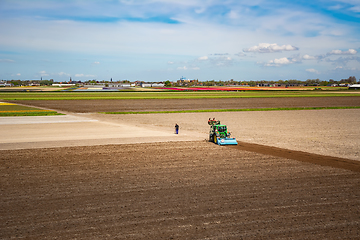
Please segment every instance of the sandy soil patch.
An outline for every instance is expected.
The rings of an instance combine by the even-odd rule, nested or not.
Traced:
[[[360,148],[360,128],[355,126],[358,125],[360,117],[360,109],[335,109],[333,110],[312,110],[290,111],[252,112],[198,113],[162,114],[120,115],[84,114],[87,116],[96,119],[122,123],[131,123],[136,126],[141,127],[147,127],[151,129],[162,129],[166,131],[171,131],[176,122],[180,125],[180,136],[184,132],[190,131],[202,139],[208,139],[208,128],[207,121],[209,117],[214,117],[227,125],[233,136],[237,138],[239,141],[253,143],[300,151],[304,151],[317,154],[360,160],[359,150]]]
[[[123,144],[149,142],[183,141],[188,139],[197,140],[201,139],[193,133],[185,130],[181,135],[175,135],[173,129],[151,129],[146,126],[136,126],[129,122],[104,121],[81,116],[67,115],[65,116],[45,116],[23,117],[8,117],[0,118],[0,149],[15,149],[38,148],[52,147],[75,146],[103,145],[110,144]]]
[[[211,113],[151,114],[123,115],[109,115],[92,113],[84,114],[71,114],[64,116],[25,117],[9,117],[0,119],[0,149],[19,149],[35,147],[78,146],[113,144],[124,144],[148,142],[208,140],[208,128],[207,121],[209,117],[219,119],[223,123],[227,125],[233,136],[242,142],[253,143],[287,149],[356,160],[360,160],[359,150],[360,146],[360,128],[356,127],[360,118],[360,109],[335,109],[329,110],[274,111],[268,112],[235,112]],[[180,126],[180,135],[174,135],[174,126],[177,122]]]

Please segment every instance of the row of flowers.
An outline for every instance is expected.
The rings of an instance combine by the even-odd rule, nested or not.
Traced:
[[[18,105],[16,104],[3,102],[0,102],[0,105]]]
[[[257,88],[253,88],[235,87],[166,87],[162,88],[159,87],[155,89],[160,89],[178,91],[237,91],[260,90]]]

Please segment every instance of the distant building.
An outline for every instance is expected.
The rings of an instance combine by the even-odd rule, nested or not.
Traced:
[[[351,90],[360,90],[360,84],[352,84],[354,85],[350,85],[349,88]]]
[[[165,85],[165,84],[161,82],[157,83],[149,83],[141,82],[141,87],[145,88],[144,87],[150,88],[153,87],[164,87]]]
[[[57,87],[66,87],[75,86],[75,84],[63,83],[55,83],[57,84],[52,84],[52,86]]]
[[[163,83],[154,83],[153,82],[152,87],[163,87],[166,85]]]
[[[131,86],[131,84],[129,83],[110,83],[109,82],[108,87],[119,88],[130,88]]]
[[[150,83],[141,83],[141,87],[146,87],[151,88],[152,86],[152,84]]]
[[[193,85],[191,86],[198,85],[198,81],[197,79],[189,80],[191,79],[187,79],[183,77],[181,78],[179,79],[181,80],[177,80],[177,85],[180,86],[186,86]]]
[[[1,82],[0,83],[0,87],[12,87],[13,85],[11,83]]]

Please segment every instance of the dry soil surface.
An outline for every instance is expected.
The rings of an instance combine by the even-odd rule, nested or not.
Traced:
[[[146,99],[118,100],[52,100],[40,101],[42,100],[10,101],[12,102],[47,108],[70,112],[86,113],[87,112],[104,112],[139,111],[151,111],[174,110],[207,109],[235,109],[258,108],[272,108],[311,107],[327,107],[331,106],[335,107],[350,106],[360,106],[360,97],[303,97],[281,98],[229,98],[207,99]]]
[[[0,140],[4,150],[0,150],[0,179],[1,183],[0,202],[0,238],[55,239],[360,239],[360,179],[359,142],[360,130],[357,126],[360,118],[360,109],[333,110],[217,113],[154,114],[144,115],[105,115],[94,113],[76,114],[72,113],[59,122],[48,120],[30,122],[33,117],[7,122],[0,118]],[[209,117],[216,117],[227,125],[239,142],[237,146],[221,147],[206,141],[208,128],[206,122]],[[174,136],[173,128],[176,121],[180,126],[180,136]],[[149,141],[142,133],[150,134],[150,139],[161,138],[162,143]],[[22,144],[28,144],[29,149],[15,148]],[[278,107],[287,99],[279,99]],[[126,130],[135,135],[129,138]],[[333,106],[337,102],[331,102],[326,106]],[[177,137],[189,141],[176,141]],[[120,109],[114,105],[108,109]],[[58,145],[75,147],[53,147]]]
[[[81,116],[86,116],[95,119],[116,123],[130,123],[138,127],[156,130],[164,130],[172,133],[175,123],[178,123],[180,127],[180,135],[185,134],[189,137],[195,137],[198,139],[208,139],[209,126],[207,124],[208,117],[219,119],[224,124],[226,124],[229,130],[238,141],[282,148],[299,151],[305,151],[311,153],[351,159],[360,161],[360,128],[358,127],[360,120],[360,109],[330,109],[326,110],[314,110],[255,112],[226,112],[204,113],[188,113],[154,114],[110,115],[98,114],[81,114]]]
[[[16,238],[37,239],[358,239],[360,235],[360,173],[342,169],[311,164],[285,158],[245,151],[229,147],[222,147],[205,142],[183,142],[60,148],[13,150],[1,150],[1,178],[0,239]]]

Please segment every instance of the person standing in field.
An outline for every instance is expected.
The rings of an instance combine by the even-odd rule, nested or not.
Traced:
[[[175,133],[178,134],[179,130],[179,126],[176,122],[175,127]]]

